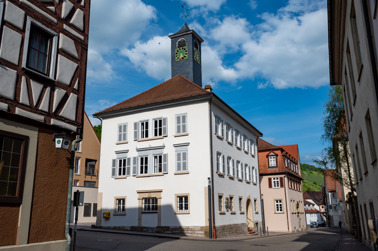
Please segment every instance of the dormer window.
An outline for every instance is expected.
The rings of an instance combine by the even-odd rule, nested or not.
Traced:
[[[178,40],[177,45],[178,48],[186,46],[186,40],[183,38],[182,38]]]
[[[272,153],[268,155],[269,167],[277,167],[277,156],[273,153]]]

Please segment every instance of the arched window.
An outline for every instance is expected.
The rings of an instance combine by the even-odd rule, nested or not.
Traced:
[[[180,47],[182,47],[186,46],[186,40],[183,38],[182,38],[178,40],[177,45],[178,49]]]
[[[199,45],[197,41],[195,39],[194,44],[194,49],[195,47],[198,51],[199,48]]]

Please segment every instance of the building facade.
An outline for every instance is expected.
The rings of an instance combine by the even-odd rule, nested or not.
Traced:
[[[99,169],[100,151],[101,143],[86,113],[84,113],[83,134],[83,139],[77,146],[75,158],[73,181],[72,196],[74,196],[74,192],[81,191],[84,197],[83,204],[79,206],[78,215],[78,223],[95,224],[97,216],[97,197],[98,187]],[[71,222],[74,222],[76,212],[72,206]]]
[[[342,85],[343,93],[351,156],[354,170],[358,204],[358,210],[363,242],[367,245],[372,247],[371,235],[368,220],[377,221],[377,214],[378,198],[376,194],[378,184],[377,180],[378,174],[377,162],[378,148],[378,89],[377,56],[378,31],[377,6],[376,2],[371,0],[358,1],[352,0],[344,1],[328,0],[329,34],[330,68],[330,85]]]
[[[344,204],[342,198],[342,191],[341,186],[339,181],[336,177],[337,177],[337,170],[324,170],[324,184],[325,198],[328,226],[335,227],[339,227],[340,222],[345,228],[345,223]]]
[[[68,195],[70,159],[70,143],[82,130],[88,42],[89,16],[89,0],[75,1],[0,0],[0,204],[0,245],[9,250],[25,247],[29,250],[62,250],[67,244],[65,230],[67,199]],[[53,140],[59,137],[65,137],[64,141]],[[57,149],[56,146],[69,149]]]
[[[260,179],[261,195],[264,202],[263,206],[264,216],[264,226],[268,231],[283,232],[291,232],[302,231],[306,229],[306,223],[303,200],[302,187],[302,180],[299,158],[298,145],[275,146],[259,138],[258,143],[259,167]]]
[[[202,39],[185,24],[179,32],[170,36],[172,40],[172,78],[138,95],[96,114],[102,121],[102,135],[98,209],[104,217],[97,219],[97,225],[104,227],[119,227],[127,229],[143,231],[169,232],[197,236],[209,236],[218,237],[242,234],[255,230],[261,225],[261,219],[259,183],[257,168],[256,142],[261,133],[213,93],[210,86],[202,87],[202,80],[199,81],[201,59],[200,48]],[[187,77],[180,75],[180,69]]]
[[[326,211],[324,199],[322,191],[318,192],[312,191],[307,191],[303,193],[303,194],[306,218],[306,223],[308,226],[312,223],[310,222],[315,222],[319,225],[321,226],[326,225]]]

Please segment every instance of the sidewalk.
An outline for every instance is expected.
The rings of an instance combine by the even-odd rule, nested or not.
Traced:
[[[168,238],[175,239],[198,240],[203,240],[207,241],[212,240],[210,241],[217,240],[245,240],[259,238],[264,238],[283,235],[298,234],[304,233],[307,231],[298,232],[294,233],[278,232],[269,232],[269,235],[264,235],[260,236],[260,234],[254,235],[249,235],[233,236],[221,238],[213,239],[202,237],[187,236],[174,234],[157,233],[151,232],[143,232],[133,231],[121,230],[102,228],[92,228],[91,226],[85,225],[77,225],[77,230],[80,231],[87,231],[100,232],[109,233],[126,234],[131,235],[148,236]]]
[[[354,250],[363,251],[370,251],[370,249],[366,246],[360,242],[352,235],[347,232],[343,229],[340,234],[340,241],[338,246],[336,250],[339,251],[356,251]]]

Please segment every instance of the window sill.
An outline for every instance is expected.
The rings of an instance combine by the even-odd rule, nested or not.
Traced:
[[[248,154],[250,153],[246,150],[242,150],[247,154]]]
[[[235,211],[231,211],[230,214],[235,215],[236,215],[236,212]]]
[[[230,175],[227,176],[231,179],[234,179],[234,176]]]
[[[189,174],[189,171],[184,171],[180,172],[174,172],[174,175],[182,175]]]
[[[223,140],[223,137],[220,135],[216,134],[216,137],[222,140]]]
[[[115,176],[117,177],[112,177],[115,179],[127,179],[127,176]]]
[[[225,215],[227,213],[224,211],[219,211],[220,216],[221,215]]]
[[[242,182],[243,180],[244,179],[238,178],[237,179],[237,180]]]
[[[259,214],[258,210],[257,212],[256,210],[255,214]]]
[[[24,71],[31,72],[29,73],[35,74],[47,80],[52,81],[56,81],[56,80],[48,76],[38,72],[25,66],[22,67]]]
[[[219,172],[215,172],[219,175],[217,176],[222,176],[223,178],[224,174],[225,173]]]
[[[251,154],[253,153],[249,154],[253,157],[255,157],[255,154]]]
[[[233,143],[231,141],[227,140],[226,142],[231,145],[233,145]]]
[[[157,136],[159,137],[154,137],[148,138],[138,139],[137,142],[142,142],[146,141],[155,140],[163,139],[165,137],[163,136]]]
[[[128,144],[128,141],[120,141],[115,143],[117,144],[115,145]]]
[[[240,211],[240,214],[245,214],[245,212],[244,211]]]
[[[253,182],[253,185],[257,185],[257,182]]]
[[[126,213],[113,213],[113,216],[126,216]]]
[[[246,183],[250,184],[251,182],[247,180],[246,179]]]
[[[159,212],[157,211],[147,212],[143,211],[140,213],[145,214],[156,214]]]
[[[275,214],[284,214],[284,212],[275,212]]]
[[[241,150],[241,147],[237,146],[235,147],[239,150]]]
[[[156,173],[152,174],[140,174],[134,177],[139,178],[151,177],[158,176],[164,176],[164,173]]]
[[[376,166],[374,165],[377,164],[377,158],[375,158],[371,163],[372,166]]]
[[[187,136],[190,134],[188,133],[182,133],[173,135],[175,137],[180,137]]]
[[[175,214],[178,215],[186,215],[190,214],[189,210],[188,212],[177,212],[176,210]]]

